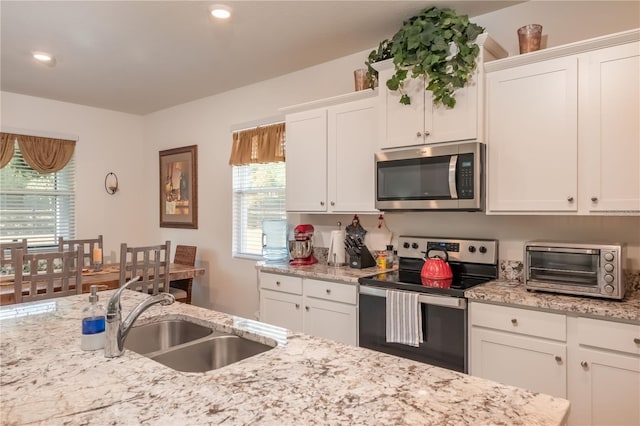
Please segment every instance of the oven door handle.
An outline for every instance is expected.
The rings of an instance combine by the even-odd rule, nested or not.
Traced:
[[[423,294],[418,294],[418,302],[430,305],[439,306],[457,309],[466,309],[467,301],[463,298],[443,296],[438,296]],[[364,286],[360,286],[359,293],[363,295],[386,298],[386,289],[376,287]]]

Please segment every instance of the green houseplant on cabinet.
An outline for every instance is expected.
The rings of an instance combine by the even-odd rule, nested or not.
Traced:
[[[377,75],[371,64],[378,61],[392,58],[396,73],[385,83],[389,89],[401,91],[400,103],[407,105],[411,103],[411,98],[404,88],[404,84],[407,77],[415,78],[424,77],[425,89],[433,92],[433,103],[445,105],[452,109],[456,103],[454,92],[459,88],[463,88],[472,77],[475,70],[480,49],[474,40],[485,30],[478,25],[470,22],[467,15],[458,15],[453,9],[430,7],[406,21],[392,39],[382,41],[378,49],[371,52],[366,62],[369,72],[369,78],[372,83]]]

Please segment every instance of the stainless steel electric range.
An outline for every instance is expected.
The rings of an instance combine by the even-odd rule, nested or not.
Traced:
[[[468,372],[467,346],[467,301],[464,297],[464,291],[474,286],[496,279],[497,275],[498,244],[497,240],[405,236],[400,236],[398,242],[399,267],[397,271],[381,273],[373,276],[359,279],[359,346],[462,372]],[[419,293],[418,299],[422,312],[422,323],[424,342],[418,347],[386,342],[386,302],[387,290],[393,290]],[[422,282],[420,274],[426,253],[437,255],[439,251],[447,253],[453,276],[450,286],[443,287],[432,282]]]

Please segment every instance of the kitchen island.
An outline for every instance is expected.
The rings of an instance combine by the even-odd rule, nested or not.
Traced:
[[[274,349],[225,367],[204,373],[185,373],[174,370],[128,350],[119,358],[106,359],[101,351],[85,352],[79,348],[81,311],[87,302],[86,294],[0,308],[0,421],[3,425],[31,423],[52,425],[59,424],[301,424],[499,424],[554,425],[563,423],[569,408],[568,401],[443,369],[302,334],[297,334],[199,307],[178,303],[166,307],[154,306],[141,316],[137,323],[152,322],[162,318],[183,318],[265,342],[280,342]],[[126,290],[121,301],[125,315],[146,295]],[[102,304],[106,302],[112,291],[100,292]]]

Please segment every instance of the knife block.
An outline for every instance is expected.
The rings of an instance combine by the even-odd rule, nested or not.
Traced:
[[[351,268],[360,269],[376,266],[376,262],[366,246],[362,245],[360,248],[360,255],[353,255],[349,257],[349,265]]]

